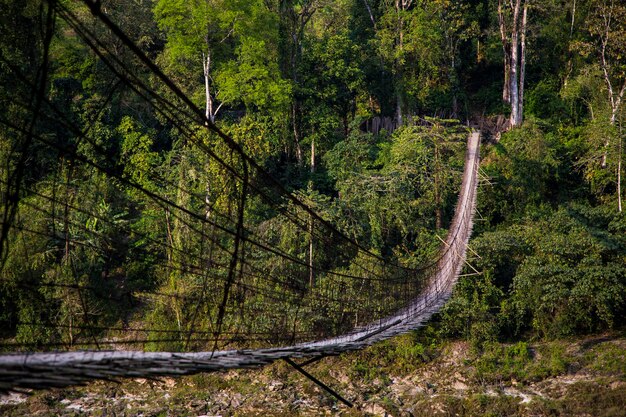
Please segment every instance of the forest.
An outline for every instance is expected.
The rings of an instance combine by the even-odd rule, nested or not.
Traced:
[[[469,129],[480,129],[483,138],[478,203],[468,262],[453,296],[431,325],[438,339],[465,339],[478,350],[494,341],[549,340],[622,328],[626,314],[626,220],[623,213],[622,161],[626,136],[626,2],[613,0],[0,0],[0,273],[0,347],[3,351],[65,349],[119,345],[133,349],[176,351],[275,345],[336,334],[400,307],[403,299],[391,292],[384,303],[372,304],[371,293],[384,294],[386,280],[399,282],[405,268],[419,268],[435,257],[455,210]],[[415,283],[397,289],[408,297],[420,289]],[[101,22],[111,20],[124,36]]]

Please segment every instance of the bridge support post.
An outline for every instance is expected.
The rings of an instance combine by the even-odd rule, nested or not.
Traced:
[[[296,363],[289,358],[284,358],[285,362],[286,362],[303,375],[310,380],[330,394],[346,405],[350,408],[353,408],[353,404],[339,394],[331,388],[319,380],[302,368],[302,366]],[[312,362],[307,361],[308,364]]]

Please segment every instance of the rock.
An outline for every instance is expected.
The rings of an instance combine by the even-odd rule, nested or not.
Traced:
[[[284,386],[285,385],[281,382],[271,382],[268,386],[268,390],[271,391],[275,391],[282,390]]]
[[[453,389],[460,391],[466,391],[468,388],[468,386],[464,383],[460,381],[456,381],[452,386]]]
[[[336,372],[331,372],[331,376],[337,380],[341,383],[345,385],[350,385],[352,381],[351,380],[348,375],[342,373]]]
[[[366,404],[363,408],[363,412],[376,416],[385,417],[391,417],[386,411],[383,407],[377,404]]]
[[[243,403],[244,399],[242,394],[236,393],[234,393],[231,399],[230,406],[231,407],[235,409],[240,408]]]
[[[426,392],[428,392],[430,394],[434,394],[437,392],[437,388],[435,384],[432,384],[428,382],[426,382]]]
[[[12,393],[14,392],[7,394],[0,394],[0,406],[5,405],[14,405],[23,403],[27,401],[28,397],[27,395],[18,393]]]

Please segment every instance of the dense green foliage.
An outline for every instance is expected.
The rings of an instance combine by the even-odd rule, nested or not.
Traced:
[[[257,162],[347,235],[373,252],[415,267],[433,259],[454,211],[464,158],[465,122],[487,126],[499,115],[509,115],[509,106],[502,103],[502,48],[495,0],[281,0],[131,1],[101,1],[106,12],[221,129],[233,137]],[[0,196],[3,238],[0,289],[0,338],[21,343],[72,345],[77,338],[89,339],[97,326],[122,328],[130,323],[164,330],[181,327],[181,317],[200,316],[195,325],[206,329],[219,301],[217,285],[185,269],[170,268],[179,260],[200,256],[208,247],[182,216],[176,218],[137,189],[161,192],[176,204],[208,218],[211,209],[190,203],[181,188],[199,195],[221,189],[213,207],[235,214],[240,186],[229,181],[226,171],[185,139],[189,135],[136,97],[129,85],[118,82],[110,70],[61,18],[46,32],[49,2],[0,0]],[[478,347],[498,339],[559,336],[605,330],[621,325],[626,314],[626,223],[621,208],[626,72],[626,5],[604,0],[528,0],[525,124],[512,130],[486,129],[477,220],[467,273],[436,325],[439,335],[470,338]],[[263,201],[254,200],[245,209],[265,238],[286,253],[305,260],[309,242]],[[109,31],[100,29],[81,2],[62,1],[118,53],[119,62],[132,67],[138,63]],[[31,120],[31,113],[39,105],[31,87],[42,81],[47,97],[76,130],[57,120]],[[99,166],[81,165],[60,151],[55,155],[32,139],[32,132],[93,157]],[[194,137],[226,161],[234,157],[218,136],[191,126]],[[356,266],[319,253],[314,261],[347,274]],[[525,359],[522,344],[519,351],[505,352],[505,368],[514,374]],[[158,91],[167,91],[154,75],[138,72],[139,81]],[[208,295],[203,306],[183,299],[201,290]],[[181,339],[147,348],[188,349]],[[322,305],[310,327],[327,326]],[[153,299],[147,292],[177,293],[181,298]],[[87,298],[70,291],[71,285],[90,287]],[[276,271],[295,274],[287,265],[270,265]],[[406,348],[409,359],[428,354]],[[278,327],[268,316],[259,327]],[[360,288],[345,288],[358,300]],[[305,288],[308,277],[297,277],[297,284]],[[76,132],[86,132],[89,141],[81,141]]]

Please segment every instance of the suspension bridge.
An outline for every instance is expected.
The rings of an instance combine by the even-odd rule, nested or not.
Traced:
[[[4,258],[36,258],[37,244],[56,254],[57,268],[38,278],[37,271],[28,270],[16,285],[37,299],[65,306],[57,315],[19,323],[22,327],[47,336],[45,341],[4,344],[0,356],[0,392],[69,386],[99,379],[174,376],[236,368],[258,367],[284,359],[308,376],[302,367],[317,359],[359,349],[420,327],[447,302],[464,264],[475,210],[478,179],[480,132],[469,133],[463,175],[454,215],[438,255],[426,265],[411,267],[374,253],[317,211],[309,198],[289,191],[252,157],[245,144],[220,130],[132,40],[100,9],[99,2],[83,1],[96,20],[122,43],[136,64],[126,62],[80,18],[62,4],[50,2],[46,34],[53,32],[54,19],[61,18],[98,58],[110,77],[110,92],[81,129],[46,92],[50,36],[46,36],[39,70],[34,78],[13,67],[15,77],[35,93],[30,103],[18,103],[30,117],[26,125],[3,119],[0,123],[16,136],[14,169],[1,180],[2,191],[10,197],[3,224],[2,249]],[[123,86],[125,92],[158,114],[164,130],[174,130],[185,141],[176,162],[178,177],[174,179],[152,168],[140,179],[127,174],[90,132],[102,110]],[[80,259],[107,258],[113,264],[127,253],[150,261],[167,282],[129,284],[126,277],[111,276],[108,263],[99,270],[82,266]],[[56,155],[67,164],[44,187],[24,179],[30,149],[36,146]],[[160,321],[148,327],[133,327],[123,312],[114,317],[98,313],[107,302],[136,312],[160,311]],[[126,213],[111,213],[101,201],[123,191],[131,195],[120,204],[129,206]],[[158,232],[150,234],[123,216],[140,210]],[[65,137],[45,133],[45,127],[51,123],[67,132]],[[147,72],[163,86],[157,91],[140,73]],[[74,201],[80,190],[78,179],[91,191],[80,201]],[[104,190],[94,172],[112,182],[115,188]],[[253,203],[273,215],[262,215],[252,210]],[[36,244],[21,244],[27,235]],[[291,236],[288,248],[282,241],[285,235]],[[29,224],[24,219],[29,217],[39,219]],[[300,365],[292,360],[307,357]]]
[[[440,309],[449,297],[465,260],[467,243],[471,233],[476,196],[480,138],[478,132],[473,132],[469,138],[465,168],[459,199],[450,231],[434,268],[434,272],[419,296],[397,313],[356,329],[346,334],[320,341],[313,341],[280,348],[182,353],[130,351],[91,351],[13,354],[0,356],[0,389],[5,390],[17,388],[45,388],[72,385],[95,379],[107,379],[123,377],[152,377],[170,375],[174,376],[234,368],[257,367],[285,358],[314,357],[333,355],[348,351],[360,349],[373,343],[416,329]]]

